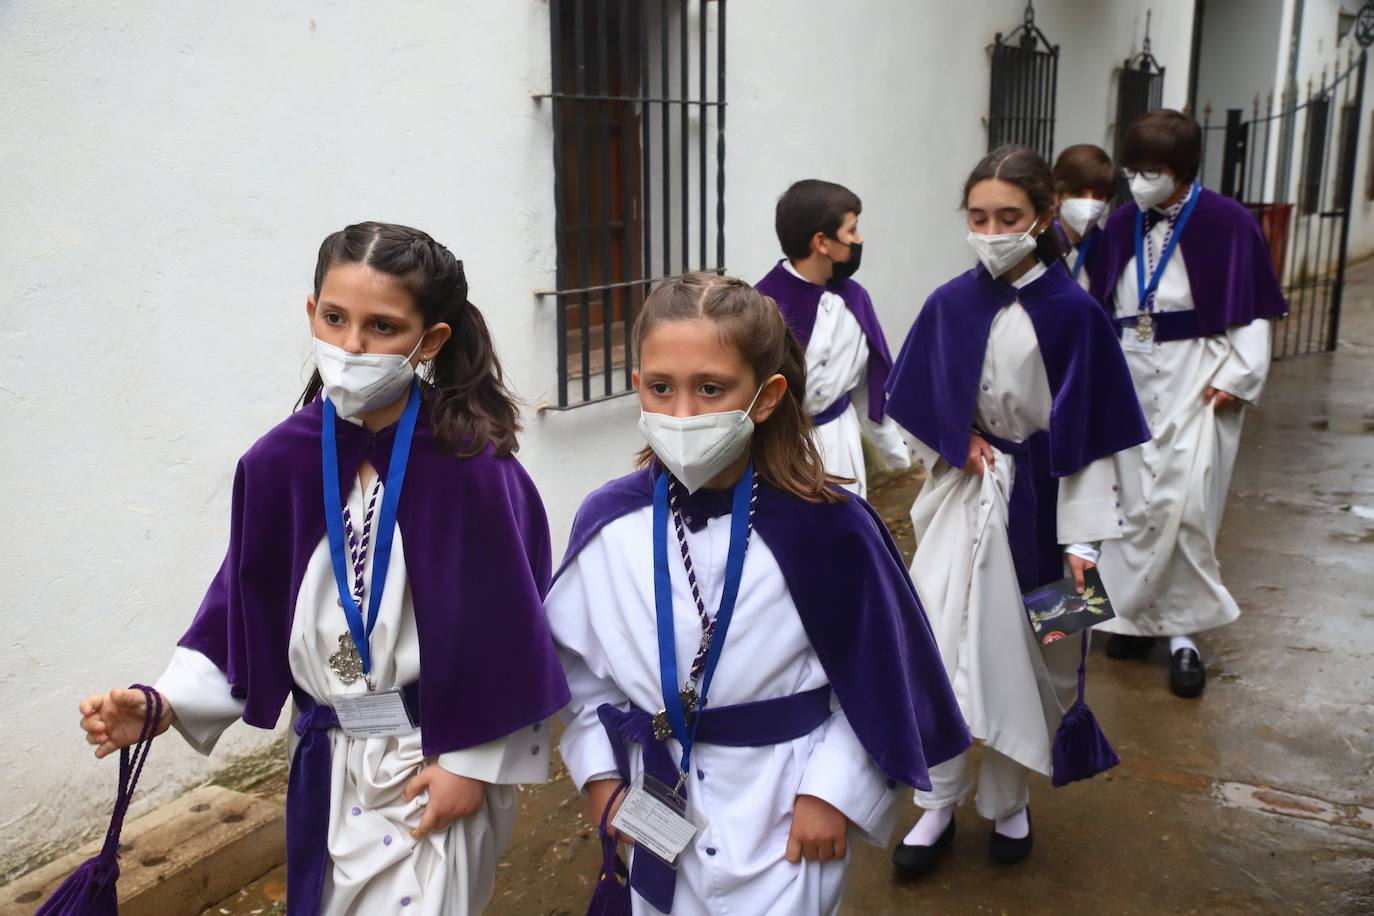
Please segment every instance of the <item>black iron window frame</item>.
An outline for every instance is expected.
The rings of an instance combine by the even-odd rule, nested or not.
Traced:
[[[989,151],[1008,143],[1024,144],[1038,150],[1048,161],[1053,156],[1057,98],[1057,77],[1060,47],[1050,42],[1034,20],[1033,3],[1027,2],[1022,24],[1009,34],[997,33],[988,49],[991,59],[990,100],[987,122]]]
[[[1126,59],[1116,72],[1117,82],[1116,115],[1114,130],[1113,160],[1119,164],[1126,135],[1137,120],[1146,113],[1162,107],[1162,96],[1166,68],[1160,65],[1152,53],[1149,32],[1151,13],[1147,11],[1145,33],[1140,52],[1133,57]],[[1124,178],[1118,177],[1117,203],[1124,202],[1130,195]]]
[[[725,273],[725,233],[726,0],[550,0],[551,90],[535,98],[550,101],[553,133],[556,289],[535,291],[540,300],[553,299],[557,317],[557,404],[546,406],[564,410],[632,393],[630,338],[638,307],[654,284],[693,270]],[[605,149],[616,111],[622,125],[637,122],[637,162],[622,154],[616,175],[610,155],[597,162],[575,154],[574,174],[569,174],[567,149],[585,155],[589,131],[600,128]],[[611,62],[607,52],[611,45],[634,50]],[[564,47],[564,22],[572,16],[572,47]],[[618,268],[610,253],[618,232],[622,255]],[[620,214],[615,219],[612,186],[619,181]],[[593,369],[594,339],[602,351],[599,372]],[[600,323],[592,322],[593,302],[600,297]],[[620,338],[622,359],[613,359],[613,342]],[[590,199],[594,183],[602,189],[599,202]],[[708,151],[714,139],[713,183]],[[618,76],[618,92],[605,91]],[[696,35],[691,35],[692,12],[696,12]],[[608,35],[612,21],[619,31],[614,39]],[[709,40],[709,24],[714,23],[714,48]],[[600,251],[600,264],[593,264],[592,250]]]

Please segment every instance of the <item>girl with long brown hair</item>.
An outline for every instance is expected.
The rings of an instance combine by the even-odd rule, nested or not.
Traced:
[[[803,352],[773,300],[740,281],[708,274],[689,274],[660,284],[645,303],[634,334],[642,429],[648,441],[637,470],[590,495],[576,517],[569,550],[545,606],[573,693],[560,751],[603,834],[603,865],[594,912],[822,914],[838,909],[853,836],[884,844],[892,824],[895,785],[928,786],[927,768],[961,752],[969,741],[923,613],[894,544],[868,503],[841,490],[824,470],[800,396],[806,384]],[[645,810],[682,828],[674,846],[655,836]],[[634,843],[628,871],[617,858],[616,839]]]
[[[404,226],[370,222],[348,226],[323,240],[307,305],[317,370],[297,411],[264,435],[240,460],[234,482],[229,546],[223,565],[155,689],[162,700],[158,733],[174,725],[194,748],[207,755],[233,721],[273,729],[288,698],[293,699],[295,743],[287,797],[287,904],[291,914],[412,913],[433,916],[480,912],[492,895],[497,859],[512,833],[516,808],[515,784],[547,779],[549,742],[541,724],[569,698],[541,607],[551,568],[548,526],[538,492],[514,457],[518,420],[481,314],[470,302],[464,264],[426,233]],[[147,699],[141,691],[113,690],[81,701],[82,727],[101,758],[138,740]]]

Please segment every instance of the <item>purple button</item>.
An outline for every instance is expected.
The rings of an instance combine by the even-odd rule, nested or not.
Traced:
[[[897,784],[895,780],[891,779],[886,779],[886,785],[888,789],[892,789],[896,787]]]
[[[697,776],[699,780],[705,780],[705,774],[703,770],[699,769],[697,771]]]
[[[531,755],[537,755],[540,750],[540,746],[536,744],[531,747]]]
[[[1115,502],[1115,506],[1116,508],[1120,508],[1121,504],[1119,500]]]
[[[976,537],[972,539],[972,544],[977,545],[979,541],[980,540]]]
[[[355,806],[351,810],[351,814],[354,816],[358,816],[362,813],[360,807]]]
[[[393,840],[393,837],[389,835],[384,836],[382,841],[384,845],[388,846],[392,844]]]
[[[403,898],[400,902],[403,907],[409,906],[411,902],[411,898],[407,896]]]
[[[1117,493],[1120,489],[1119,485],[1113,485],[1112,490]]]
[[[705,851],[710,856],[715,856],[717,852],[716,848],[712,847],[707,847]]]
[[[532,731],[537,733],[541,729],[542,723],[535,723],[532,727]]]

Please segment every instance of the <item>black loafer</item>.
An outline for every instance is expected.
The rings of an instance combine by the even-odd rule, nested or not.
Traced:
[[[1185,648],[1173,653],[1170,670],[1170,688],[1173,693],[1182,698],[1197,698],[1204,690],[1206,679],[1206,671],[1198,652],[1190,648]]]
[[[1148,655],[1154,643],[1154,638],[1122,634],[1110,634],[1105,646],[1105,652],[1108,657],[1120,660],[1135,658],[1142,658]]]
[[[1030,813],[1027,809],[1028,832],[1025,837],[1017,839],[1001,835],[994,830],[990,837],[989,852],[991,860],[995,863],[1003,865],[1014,865],[1020,863],[1028,857],[1032,849],[1033,843],[1033,832],[1030,828]]]
[[[918,877],[930,873],[936,865],[940,854],[951,847],[955,833],[955,821],[952,819],[932,846],[899,844],[893,852],[892,861],[898,872],[908,877]]]

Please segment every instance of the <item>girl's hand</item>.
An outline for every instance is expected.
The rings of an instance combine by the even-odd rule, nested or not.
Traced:
[[[112,689],[109,693],[92,695],[80,701],[81,727],[86,733],[86,742],[96,746],[95,757],[100,758],[137,743],[143,728],[148,699],[141,690]],[[154,729],[154,736],[164,733],[175,719],[175,712],[163,696],[161,717]]]
[[[1067,563],[1074,578],[1076,589],[1079,594],[1083,593],[1085,589],[1085,580],[1084,575],[1086,570],[1095,568],[1095,564],[1072,554],[1066,554]]]
[[[1214,387],[1208,386],[1205,390],[1203,396],[1204,403],[1210,405],[1214,411],[1236,404],[1239,400],[1235,395]]]
[[[454,822],[477,813],[484,803],[486,783],[452,773],[435,763],[424,766],[406,785],[402,798],[408,802],[427,789],[429,794],[419,826],[411,832],[412,837],[419,839],[433,831],[444,831]]]
[[[992,468],[995,463],[995,452],[986,440],[977,433],[971,434],[967,460],[963,470],[970,474],[981,476],[984,471],[984,461],[987,468]]]
[[[842,812],[818,797],[807,795],[799,795],[796,800],[785,856],[788,862],[795,864],[804,858],[808,861],[826,861],[843,858],[846,853],[848,821]]]
[[[618,779],[603,779],[588,782],[586,786],[588,815],[594,825],[599,825],[613,793],[623,782]],[[606,816],[606,820],[608,835],[620,842],[631,845],[635,842],[629,836],[618,832],[611,824],[625,798],[624,792],[615,801],[613,806]]]

